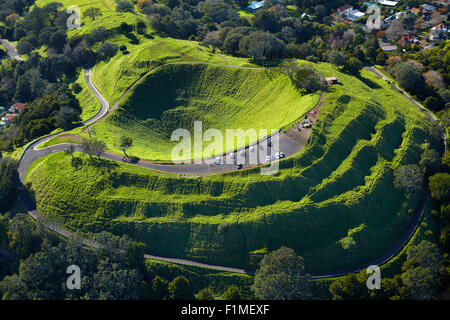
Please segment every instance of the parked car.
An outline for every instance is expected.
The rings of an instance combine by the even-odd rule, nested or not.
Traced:
[[[254,146],[250,146],[249,151],[253,153],[255,152],[255,147]]]
[[[246,154],[245,149],[241,149],[243,150],[240,150],[240,155],[245,157]]]
[[[282,152],[280,152],[279,157],[280,158],[284,158],[287,156]]]
[[[222,158],[220,157],[216,157],[215,161],[215,165],[216,164],[218,165],[222,163]]]
[[[243,165],[241,164],[237,164],[237,169],[239,170],[243,168]]]

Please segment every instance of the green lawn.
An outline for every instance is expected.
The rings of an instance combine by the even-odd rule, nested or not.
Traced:
[[[402,236],[420,199],[419,194],[407,199],[393,187],[392,169],[401,164],[418,163],[422,150],[421,146],[431,142],[427,129],[427,120],[412,104],[375,75],[363,70],[359,78],[344,74],[328,64],[319,64],[315,67],[326,76],[337,75],[341,84],[332,86],[327,94],[322,113],[307,144],[299,154],[280,163],[281,168],[278,176],[261,176],[257,168],[198,179],[161,174],[124,164],[104,162],[100,165],[91,163],[84,156],[84,166],[78,170],[71,168],[69,155],[55,154],[40,160],[30,169],[27,179],[36,198],[39,211],[71,228],[92,231],[108,230],[118,234],[125,233],[146,244],[146,252],[168,256],[184,257],[212,263],[235,266],[255,266],[262,251],[278,249],[282,244],[290,247],[305,258],[308,271],[320,272],[352,266],[372,260],[385,252]]]

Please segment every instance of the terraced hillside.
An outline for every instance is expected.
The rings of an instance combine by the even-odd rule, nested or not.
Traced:
[[[292,86],[289,78],[278,71],[231,68],[204,64],[184,64],[165,65],[149,74],[145,79],[107,120],[95,126],[96,136],[106,142],[109,150],[120,153],[118,142],[121,135],[131,136],[134,140],[134,147],[130,148],[130,153],[141,158],[149,159],[170,160],[172,149],[177,142],[170,141],[172,132],[178,128],[187,129],[193,134],[194,121],[202,121],[204,130],[212,128],[220,130],[225,137],[226,129],[263,129],[270,133],[272,129],[277,129],[295,120],[313,108],[319,99],[320,93],[302,95]],[[223,140],[223,150],[215,150],[219,155],[226,150],[226,139]],[[192,157],[200,158],[202,154],[195,154],[193,149]],[[243,143],[236,145],[240,148]]]
[[[327,64],[314,65],[326,76],[337,75],[340,83],[330,88],[318,122],[308,143],[298,155],[282,161],[278,176],[262,176],[257,168],[199,179],[161,174],[119,163],[91,164],[85,157],[83,167],[77,170],[70,166],[70,156],[55,154],[34,162],[26,177],[35,196],[39,211],[53,218],[73,230],[80,229],[87,231],[109,230],[119,234],[125,233],[146,243],[146,252],[161,255],[189,258],[210,263],[232,266],[254,266],[264,252],[286,245],[304,257],[308,271],[320,272],[358,265],[378,257],[388,250],[403,234],[421,197],[421,193],[407,199],[393,187],[393,169],[402,164],[418,163],[424,144],[435,146],[428,133],[428,120],[407,100],[381,80],[363,69],[359,78],[344,74]]]

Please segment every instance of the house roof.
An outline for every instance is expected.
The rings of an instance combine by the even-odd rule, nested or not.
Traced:
[[[264,3],[264,0],[262,1],[252,1],[250,5],[247,7],[250,9],[255,10],[260,8],[263,7]]]
[[[8,120],[11,120],[17,117],[19,115],[15,114],[8,114],[4,117]]]
[[[430,11],[432,11],[436,9],[437,8],[433,6],[428,4],[424,4],[420,6],[425,10]]]
[[[20,112],[22,112],[27,105],[27,104],[16,102],[18,103],[13,104],[12,108],[13,107],[15,108]]]
[[[349,4],[346,4],[342,6],[337,9],[337,12],[342,12],[346,10],[354,8],[353,7],[353,6]]]
[[[381,0],[380,0],[379,3],[379,4],[388,6],[395,7],[398,3],[398,1]]]

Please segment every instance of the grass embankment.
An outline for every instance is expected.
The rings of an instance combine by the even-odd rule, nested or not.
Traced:
[[[198,179],[163,175],[122,164],[105,162],[101,166],[90,164],[86,157],[82,169],[76,170],[70,166],[70,156],[55,154],[43,159],[29,171],[27,179],[36,198],[39,210],[46,215],[56,218],[70,228],[88,231],[108,230],[118,234],[125,233],[146,243],[146,252],[168,256],[183,257],[211,263],[234,266],[254,266],[264,250],[274,250],[285,244],[304,257],[309,271],[319,272],[354,266],[378,258],[401,238],[411,219],[421,195],[415,195],[407,201],[393,185],[393,169],[400,164],[418,163],[422,150],[421,146],[428,141],[427,121],[421,112],[399,93],[394,91],[385,82],[369,72],[363,70],[359,78],[344,74],[327,64],[315,65],[326,76],[337,75],[341,84],[331,87],[327,94],[322,113],[310,139],[299,155],[282,161],[279,176],[261,176],[258,168]]]
[[[136,35],[128,37],[124,35],[118,35],[108,40],[118,46],[125,45],[128,53],[124,54],[120,52],[108,61],[102,62],[96,65],[94,69],[93,80],[95,84],[110,103],[114,105],[130,86],[151,70],[164,64],[178,62],[202,62],[223,65],[244,66],[255,67],[248,59],[232,57],[221,54],[221,56],[212,52],[207,48],[200,46],[198,42],[174,39],[170,38],[163,38],[157,35]]]
[[[223,133],[223,148],[214,151],[218,155],[227,150],[225,135],[227,129],[255,129],[258,134],[260,129],[266,129],[268,133],[285,125],[312,109],[319,99],[319,94],[302,95],[291,85],[288,77],[273,70],[248,70],[199,64],[175,64],[164,66],[150,74],[146,78],[109,118],[94,127],[97,138],[106,142],[109,150],[118,153],[122,153],[118,145],[121,135],[133,137],[134,145],[128,152],[143,159],[170,160],[172,149],[178,142],[170,141],[172,132],[179,128],[188,129],[193,137],[194,121],[202,121],[203,131],[214,127]],[[192,151],[192,156],[200,158],[201,154]],[[241,147],[246,142],[238,142],[236,147]],[[192,157],[187,153],[186,158]]]

